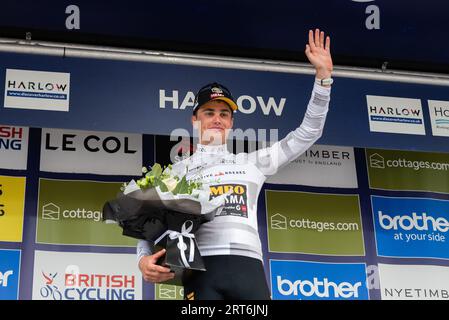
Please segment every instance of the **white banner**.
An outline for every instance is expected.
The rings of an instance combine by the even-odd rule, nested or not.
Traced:
[[[42,129],[40,170],[51,172],[84,173],[122,175],[142,175],[142,135],[138,134],[129,134],[117,133],[54,129]]]
[[[36,251],[35,252],[32,300],[142,300],[142,278],[137,266],[136,254],[88,253]]]
[[[433,136],[442,136],[449,137],[449,101],[428,100],[429,112],[431,121],[432,131]]]
[[[350,147],[327,146],[321,145],[314,145],[298,158],[279,170],[275,175],[269,177],[266,181],[267,183],[304,185],[322,187],[357,188],[357,180],[354,153],[354,149]]]
[[[29,136],[29,129],[26,127],[21,127],[0,125],[0,168],[5,169],[11,169],[26,170],[27,168],[28,142]]]
[[[27,70],[7,69],[6,72],[5,86],[4,107],[9,108],[38,110],[55,111],[69,111],[70,79],[70,73],[38,71]]]
[[[425,135],[425,129],[423,116],[423,112],[420,99],[400,98],[396,97],[376,96],[366,95],[367,103],[370,131],[375,132],[397,133],[406,134]]]
[[[402,265],[378,264],[381,290],[381,296],[383,300],[449,300],[449,268],[441,266],[421,265]]]

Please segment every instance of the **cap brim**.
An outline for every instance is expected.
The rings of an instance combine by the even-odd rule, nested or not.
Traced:
[[[230,106],[233,111],[235,111],[239,108],[238,107],[235,103],[235,102],[228,98],[224,97],[217,97],[211,100],[221,100],[225,102]]]

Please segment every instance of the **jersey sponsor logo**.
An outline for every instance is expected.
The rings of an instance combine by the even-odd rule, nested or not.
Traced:
[[[220,160],[220,164],[236,164],[236,160],[234,159],[224,159],[226,158]]]
[[[239,175],[246,175],[246,171],[244,170],[222,170],[213,173],[202,175],[201,174],[201,179],[204,179],[221,177],[229,175],[234,175],[232,176]]]
[[[218,196],[231,192],[231,193],[226,196],[225,205],[222,211],[217,216],[231,216],[248,217],[247,196],[247,186],[243,184],[220,184],[216,185],[210,186],[210,200]]]

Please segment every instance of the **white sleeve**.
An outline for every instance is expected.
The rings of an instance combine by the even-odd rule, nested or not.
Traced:
[[[265,176],[273,175],[283,166],[294,160],[309,148],[321,137],[329,105],[330,97],[330,87],[324,87],[315,83],[313,89],[303,120],[300,126],[291,132],[285,137],[268,148],[261,149],[248,154],[248,160],[254,163]]]
[[[141,258],[152,254],[149,244],[149,242],[145,240],[139,240],[137,246],[137,263],[139,264]]]

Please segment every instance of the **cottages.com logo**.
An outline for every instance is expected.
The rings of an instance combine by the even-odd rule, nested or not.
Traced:
[[[96,222],[101,221],[102,217],[101,211],[97,210],[93,210],[82,208],[61,209],[61,207],[53,203],[47,203],[42,208],[42,219],[47,220],[73,219],[83,219],[92,220]]]
[[[272,215],[270,221],[271,229],[286,230],[290,228],[297,229],[304,229],[315,230],[319,232],[328,231],[355,231],[359,230],[359,223],[345,223],[341,222],[337,223],[333,222],[318,221],[314,221],[307,218],[297,219],[289,219],[285,216],[279,213]]]

